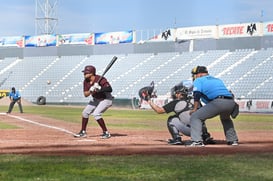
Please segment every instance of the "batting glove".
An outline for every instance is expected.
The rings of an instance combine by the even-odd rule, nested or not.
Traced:
[[[96,88],[94,87],[96,86],[91,86],[89,90],[90,92],[94,92]]]
[[[101,89],[101,86],[97,83],[95,83],[94,86],[97,91]]]

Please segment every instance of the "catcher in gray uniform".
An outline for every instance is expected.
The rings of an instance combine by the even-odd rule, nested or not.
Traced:
[[[150,99],[150,95],[148,94],[143,93],[143,99],[146,100],[154,111],[160,114],[174,112],[175,114],[169,117],[167,121],[167,125],[170,135],[171,133],[172,138],[168,140],[168,144],[175,145],[181,145],[183,144],[181,136],[184,135],[190,137],[191,130],[190,125],[190,115],[189,113],[193,106],[192,101],[190,94],[192,87],[187,87],[182,84],[184,83],[180,83],[172,88],[171,91],[171,95],[173,99],[172,101],[166,104],[162,107],[157,106],[159,105],[154,104],[152,100]],[[205,144],[215,144],[215,142],[208,132],[205,123],[204,123],[202,129],[203,132],[202,136]]]

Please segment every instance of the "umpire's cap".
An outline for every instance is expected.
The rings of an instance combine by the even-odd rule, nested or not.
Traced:
[[[203,66],[198,66],[194,68],[193,68],[191,73],[193,74],[204,73],[208,73],[207,67]]]
[[[96,75],[96,68],[95,67],[91,65],[86,65],[88,66],[85,66],[84,70],[81,71],[85,74],[91,74]]]

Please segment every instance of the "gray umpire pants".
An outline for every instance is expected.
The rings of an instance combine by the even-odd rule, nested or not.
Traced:
[[[195,112],[191,115],[190,119],[191,129],[191,137],[192,141],[202,141],[202,121],[212,118],[218,115],[220,115],[220,119],[223,126],[224,132],[226,139],[227,142],[236,141],[238,141],[237,133],[236,133],[232,119],[231,120],[230,115],[235,105],[235,104],[234,100],[230,99],[223,99],[219,98],[212,101],[211,101],[204,106],[200,108]]]
[[[16,99],[18,100],[14,100],[11,102],[10,103],[8,111],[8,113],[11,113],[16,102],[18,104],[20,112],[23,113],[23,110],[22,105],[20,101],[20,99]]]

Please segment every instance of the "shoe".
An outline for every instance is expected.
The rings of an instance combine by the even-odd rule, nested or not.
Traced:
[[[107,139],[111,137],[111,134],[107,131],[105,132],[103,132],[103,134],[101,136],[102,139]]]
[[[237,140],[233,141],[231,141],[227,142],[227,145],[236,146],[240,145],[239,144]]]
[[[74,134],[74,137],[78,138],[82,137],[80,138],[83,138],[87,137],[87,135],[86,131],[82,130],[77,134]]]
[[[216,142],[217,141],[213,140],[213,138],[209,137],[211,138],[208,138],[205,140],[204,141],[205,146],[207,144],[216,144]]]
[[[202,141],[193,141],[187,145],[185,146],[194,147],[204,147],[205,146]]]
[[[168,144],[173,145],[182,145],[183,144],[181,140],[181,138],[176,138],[178,139],[170,139],[168,140]]]

